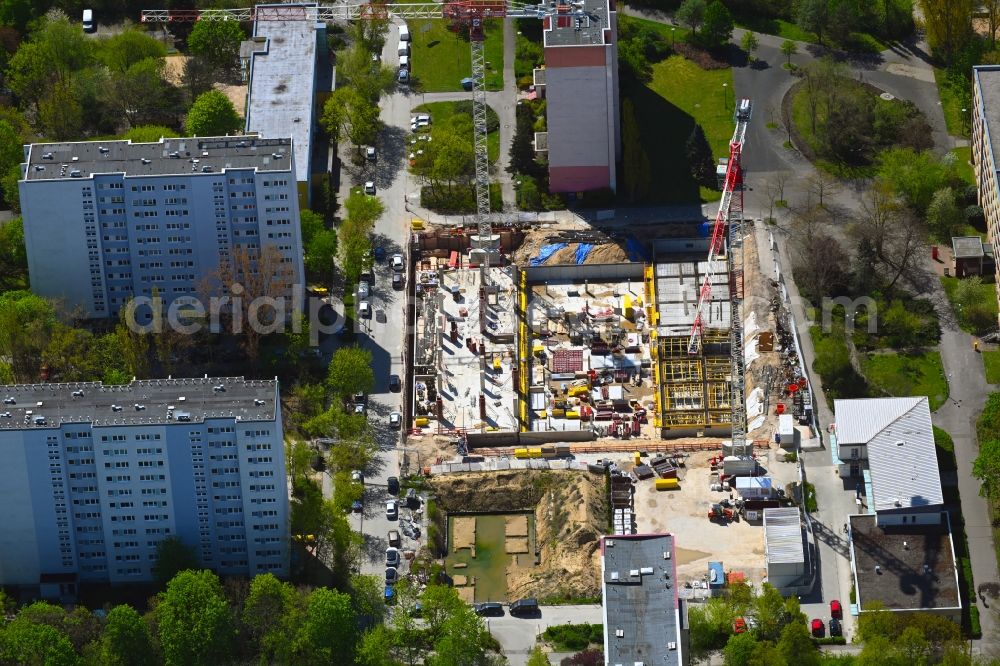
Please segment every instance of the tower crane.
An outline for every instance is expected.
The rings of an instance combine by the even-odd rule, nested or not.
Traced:
[[[457,0],[441,3],[388,4],[384,2],[363,3],[260,5],[250,8],[228,9],[159,9],[142,11],[141,23],[191,22],[204,20],[267,21],[287,21],[296,20],[322,22],[388,18],[391,14],[403,19],[446,19],[466,24],[469,29],[471,50],[475,172],[476,218],[478,235],[473,241],[473,248],[482,251],[483,285],[488,281],[492,236],[489,172],[487,110],[485,87],[484,20],[492,18],[543,18],[556,15],[575,16],[585,13],[579,7],[564,0],[551,0],[546,4],[528,4],[503,0]]]
[[[746,444],[747,432],[745,394],[745,368],[742,313],[743,287],[742,229],[743,217],[743,172],[741,161],[747,128],[751,118],[752,106],[749,98],[743,98],[737,106],[734,115],[736,125],[729,147],[729,156],[722,188],[722,195],[711,235],[706,272],[700,288],[696,313],[689,340],[688,353],[694,355],[701,350],[705,318],[710,307],[715,266],[724,249],[725,240],[728,232],[728,249],[725,253],[729,278],[731,379],[730,388],[732,443],[735,451],[743,451]]]

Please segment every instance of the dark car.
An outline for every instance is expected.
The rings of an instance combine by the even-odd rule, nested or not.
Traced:
[[[527,598],[516,601],[510,605],[509,612],[512,616],[535,616],[540,614],[540,608],[536,599],[531,598]]]
[[[825,627],[823,621],[820,619],[816,618],[811,621],[811,632],[814,637],[821,638],[825,635]]]
[[[405,282],[405,277],[402,273],[394,272],[392,277],[392,287],[395,289],[400,289],[404,286]]]
[[[503,616],[504,612],[502,604],[495,602],[486,602],[484,603],[475,604],[474,609],[477,614],[481,616]]]
[[[399,481],[397,477],[389,477],[387,480],[387,488],[389,493],[395,495],[399,493],[400,488]]]
[[[399,376],[395,374],[391,374],[389,377],[389,388],[391,392],[396,392],[400,391],[401,385],[401,381]]]
[[[841,621],[836,618],[831,618],[829,622],[829,628],[830,636],[842,636],[842,628]]]
[[[393,568],[385,568],[385,580],[386,584],[391,584],[395,583],[398,579],[398,573],[397,569]]]

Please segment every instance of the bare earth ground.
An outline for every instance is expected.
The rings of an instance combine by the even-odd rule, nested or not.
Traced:
[[[505,533],[506,537],[528,537],[528,517],[524,515],[505,516]]]
[[[245,117],[248,86],[244,85],[231,85],[220,83],[215,83],[213,88],[222,92],[228,97],[241,117]],[[190,56],[177,54],[165,57],[164,78],[173,85],[178,86],[182,84],[184,66]]]
[[[453,551],[457,551],[464,548],[475,549],[476,525],[476,517],[472,516],[455,516],[453,523]]]
[[[505,552],[509,554],[518,554],[527,553],[529,549],[529,541],[527,537],[511,537],[507,536],[505,540]]]

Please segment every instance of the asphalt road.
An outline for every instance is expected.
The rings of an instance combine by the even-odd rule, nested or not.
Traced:
[[[542,606],[540,616],[532,618],[518,618],[506,614],[502,617],[486,618],[487,625],[493,636],[499,641],[511,666],[525,666],[529,654],[536,644],[536,637],[548,627],[554,625],[574,623],[578,624],[585,623],[599,624],[603,622],[603,610],[601,605],[573,605],[571,606]]]

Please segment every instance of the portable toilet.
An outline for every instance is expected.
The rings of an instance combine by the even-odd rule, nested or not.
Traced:
[[[776,435],[776,441],[782,448],[786,449],[797,450],[800,445],[800,434],[794,423],[794,416],[791,414],[781,414],[778,418],[778,429]]]

